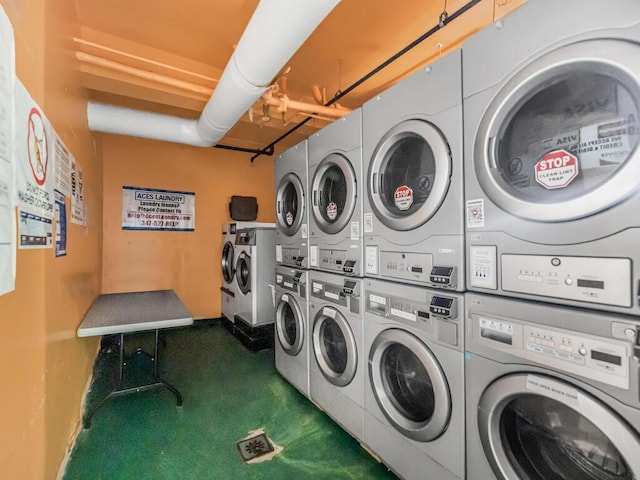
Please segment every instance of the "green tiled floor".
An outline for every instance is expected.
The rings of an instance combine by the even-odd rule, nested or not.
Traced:
[[[160,371],[162,376],[179,389],[184,398],[184,405],[177,409],[174,397],[163,388],[110,399],[94,416],[90,428],[80,433],[65,472],[64,480],[121,479],[182,479],[391,479],[395,477],[368,455],[356,441],[278,375],[273,364],[273,348],[252,354],[221,326],[208,323],[191,327],[163,331]],[[262,426],[271,440],[285,449],[270,461],[254,464],[244,464],[235,444],[253,430]],[[103,396],[113,379],[108,374],[116,361],[116,351],[104,348],[96,362],[93,387],[88,399],[90,405]],[[126,350],[142,345],[146,351],[152,351],[152,335],[127,336]],[[145,366],[146,358],[133,359]]]

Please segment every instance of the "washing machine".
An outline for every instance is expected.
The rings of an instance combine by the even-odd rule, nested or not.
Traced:
[[[235,271],[237,258],[235,246],[236,234],[237,230],[250,227],[261,227],[272,228],[274,224],[270,223],[241,221],[236,222],[230,222],[223,225],[222,238],[221,266],[222,280],[221,290],[222,316],[229,322],[233,323],[236,312],[235,302],[238,291],[237,284],[235,278]]]
[[[372,451],[392,470],[404,480],[431,478],[441,480],[465,479],[464,366],[463,338],[464,298],[463,294],[364,278],[364,354],[368,360],[368,373],[365,387],[364,444]]]
[[[634,0],[622,0],[605,9],[599,0],[532,1],[465,41],[463,65],[466,225],[468,290],[637,315],[640,311],[640,217],[636,214],[640,208],[640,161],[638,120],[640,113],[640,3]]]
[[[640,319],[636,317],[469,292],[466,298],[466,327],[467,469],[473,480],[567,480],[640,479],[640,344]]]
[[[309,160],[309,185],[310,199],[309,264],[310,268],[347,275],[362,276],[363,240],[361,227],[362,217],[362,113],[360,108],[330,124],[308,138]]]
[[[308,204],[306,191],[308,186],[308,170],[307,139],[287,150],[275,159],[276,214],[276,263],[292,266],[298,268],[308,268],[309,247],[308,240]]]
[[[405,79],[363,105],[363,154],[364,170],[367,176],[363,218],[365,257],[365,276],[390,279],[413,284],[461,291],[465,290],[464,271],[464,235],[462,129],[462,96],[461,51],[457,50]]]
[[[275,223],[267,226],[243,228],[236,231],[235,249],[237,257],[235,270],[236,292],[234,321],[242,320],[247,326],[253,327],[275,322],[274,296],[275,282]]]
[[[310,397],[313,402],[358,440],[362,440],[363,424],[363,398],[365,369],[366,365],[362,351],[362,311],[360,299],[361,279],[343,276],[325,272],[309,271],[310,296],[309,300],[310,340],[310,360],[309,365]]]
[[[276,301],[275,316],[275,362],[276,368],[280,374],[303,394],[309,397],[309,333],[308,288],[308,271],[293,268],[280,265],[276,265],[275,275],[276,279],[275,296]]]

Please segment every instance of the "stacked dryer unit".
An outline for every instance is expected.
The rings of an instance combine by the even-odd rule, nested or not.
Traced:
[[[494,25],[486,28],[465,42],[463,71],[467,273],[466,323],[467,471],[474,480],[492,480],[640,478],[640,391],[639,378],[640,344],[640,175],[640,2],[623,0],[604,10],[599,0],[530,1]]]
[[[455,51],[405,79],[363,105],[363,152],[366,190],[363,219],[365,273],[364,288],[364,354],[368,361],[365,394],[364,444],[391,469],[406,480],[429,478],[460,480],[465,479],[464,444],[464,294],[464,239],[462,131],[462,96],[461,51]]]
[[[275,271],[276,275],[275,306],[275,367],[281,375],[307,397],[309,396],[309,368],[308,269],[308,197],[307,193],[308,175],[308,160],[307,141],[305,140],[279,155],[275,160],[276,220]]]

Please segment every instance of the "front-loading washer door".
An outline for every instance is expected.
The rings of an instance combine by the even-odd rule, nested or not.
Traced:
[[[234,262],[235,258],[233,242],[227,241],[223,247],[221,259],[221,264],[222,274],[224,279],[226,283],[232,282],[235,273],[234,266]]]
[[[478,426],[484,451],[497,477],[504,480],[640,480],[640,438],[627,423],[608,407],[590,394],[562,380],[538,374],[517,373],[499,378],[486,389],[480,399],[478,407]]]
[[[640,153],[638,149],[640,130],[640,47],[635,43],[611,39],[578,42],[555,50],[530,63],[509,80],[499,91],[484,114],[475,137],[473,159],[476,176],[483,190],[497,206],[516,216],[536,221],[559,222],[586,217],[611,207],[637,192],[637,180],[640,176]]]
[[[295,298],[288,294],[282,294],[279,299],[276,309],[275,324],[277,337],[280,344],[285,353],[291,356],[296,356],[301,350],[303,346],[305,334],[304,319],[301,308]]]
[[[246,252],[242,252],[238,257],[236,264],[236,270],[235,275],[237,284],[240,290],[244,294],[248,294],[251,290],[251,257]]]
[[[383,331],[374,339],[369,354],[369,378],[378,405],[387,419],[395,429],[408,438],[422,442],[432,441],[440,436],[447,428],[451,413],[451,398],[448,383],[437,360],[425,344],[412,334],[404,330],[391,328]]]
[[[298,176],[291,172],[283,177],[278,186],[276,194],[276,216],[279,229],[287,236],[293,236],[299,229],[302,223],[304,214],[305,202],[303,185]]]
[[[357,369],[357,360],[358,352],[353,332],[346,318],[336,309],[326,305],[316,315],[313,321],[313,329],[312,338],[313,350],[317,365],[325,378],[334,385],[341,387],[348,385],[354,377]]]
[[[341,154],[333,153],[326,156],[319,164],[315,172],[312,182],[312,214],[319,228],[326,233],[333,234],[340,232],[349,222],[355,208],[357,189],[355,174],[352,166],[348,159]]]
[[[414,119],[401,122],[386,133],[377,146],[372,157],[368,173],[368,195],[375,215],[383,224],[392,229],[401,231],[412,230],[423,224],[435,214],[444,200],[448,191],[452,172],[450,149],[445,139],[439,130],[428,122]]]

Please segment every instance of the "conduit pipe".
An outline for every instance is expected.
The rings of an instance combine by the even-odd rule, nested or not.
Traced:
[[[211,97],[198,120],[189,119],[90,102],[87,109],[89,127],[92,131],[119,134],[205,147],[214,146],[264,93],[277,73],[337,4],[341,0],[261,0],[252,16]]]

